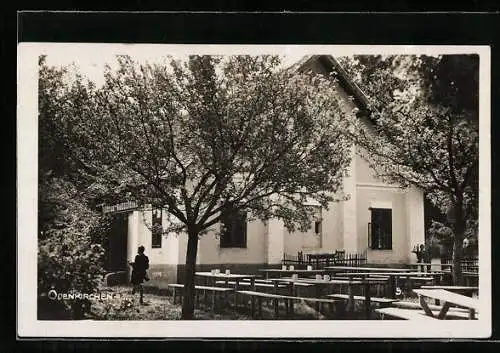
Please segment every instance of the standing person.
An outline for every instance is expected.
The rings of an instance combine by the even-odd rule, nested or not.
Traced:
[[[427,272],[430,272],[431,270],[431,265],[430,265],[432,257],[430,248],[428,245],[424,247],[422,256],[423,262],[427,263]]]
[[[413,251],[416,255],[417,259],[417,263],[421,264],[421,263],[425,262],[423,255],[424,256],[425,249],[423,244],[422,244],[415,249]],[[424,265],[419,265],[421,266],[417,266],[417,268],[420,268],[423,273],[425,270]]]
[[[143,281],[149,281],[146,270],[149,268],[149,259],[144,253],[145,249],[142,245],[138,247],[138,253],[135,257],[135,261],[129,263],[132,267],[131,282],[133,285],[133,294],[139,289],[140,297],[140,304],[143,304],[143,287],[142,285]]]

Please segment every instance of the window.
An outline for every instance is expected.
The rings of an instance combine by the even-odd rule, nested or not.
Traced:
[[[230,212],[226,214],[223,218],[223,223],[224,229],[221,235],[220,242],[220,248],[247,248],[247,226],[246,212],[239,212]]]
[[[371,208],[371,223],[369,223],[369,246],[371,249],[386,250],[392,250],[392,209],[382,208]]]
[[[154,209],[152,213],[152,248],[161,248],[162,244],[162,235],[163,231],[162,222],[162,211],[158,209]]]
[[[321,234],[322,226],[322,211],[321,207],[317,207],[315,208],[314,221],[314,231],[316,235],[317,235]]]
[[[315,228],[315,234],[320,234],[321,230],[321,222],[320,220],[316,220],[315,223],[314,230]]]

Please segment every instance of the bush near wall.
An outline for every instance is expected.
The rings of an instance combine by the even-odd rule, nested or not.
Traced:
[[[39,312],[39,315],[46,315],[50,316],[63,310],[70,311],[74,319],[82,318],[85,312],[89,310],[90,302],[82,300],[70,300],[64,301],[52,300],[47,297],[47,293],[52,289],[60,293],[68,293],[72,291],[83,293],[96,293],[98,286],[102,283],[103,273],[102,260],[104,253],[102,246],[90,243],[90,237],[62,231],[58,237],[51,237],[40,242],[38,257],[38,289],[40,298],[44,298],[41,304],[49,312],[43,313]]]

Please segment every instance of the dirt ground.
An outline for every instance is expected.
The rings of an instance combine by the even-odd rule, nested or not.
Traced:
[[[104,293],[111,293],[120,294],[116,298],[108,300],[96,301],[92,303],[91,311],[88,318],[98,320],[180,320],[181,314],[181,306],[179,302],[174,305],[171,296],[148,293],[144,294],[144,305],[139,305],[139,294],[133,295],[131,287],[125,286],[115,286],[100,289]],[[249,305],[241,305],[235,308],[234,305],[227,309],[221,312],[215,313],[211,306],[206,306],[202,303],[200,308],[195,309],[195,319],[202,320],[250,320],[249,309]],[[302,320],[315,320],[336,319],[331,316],[326,316],[317,312],[314,308],[305,303],[296,303],[294,306],[294,315],[285,319]],[[267,305],[263,304],[262,313],[262,318],[267,320],[274,319],[274,311],[272,305]],[[279,319],[284,320],[284,307],[281,303]],[[361,313],[355,313],[348,319],[362,319]]]

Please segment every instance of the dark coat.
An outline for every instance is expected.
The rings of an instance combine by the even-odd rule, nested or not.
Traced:
[[[134,263],[132,265],[131,283],[135,285],[140,284],[143,282],[146,276],[146,271],[149,267],[149,259],[146,255],[142,254],[137,254],[139,255],[136,255]]]

